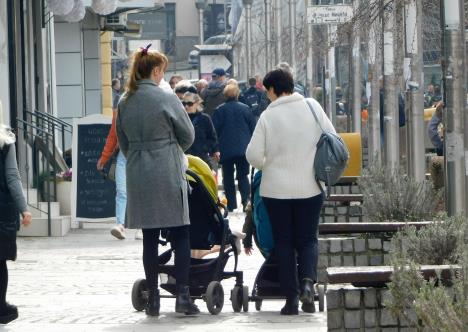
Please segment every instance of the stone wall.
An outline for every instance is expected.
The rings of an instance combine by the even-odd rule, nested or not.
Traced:
[[[329,201],[325,201],[323,207],[321,211],[321,218],[320,222],[324,223],[345,222],[361,222],[366,221],[362,214],[362,206],[356,202],[352,202],[351,205],[347,203]],[[338,185],[331,187],[331,194],[361,194],[360,189],[358,185]]]
[[[327,299],[327,313],[328,331],[332,332],[343,331],[379,331],[383,332],[404,331],[416,331],[416,328],[409,323],[405,318],[398,318],[393,316],[388,308],[384,305],[388,300],[391,295],[388,289],[367,288],[348,286],[344,286],[336,288],[329,288],[326,295]],[[414,311],[409,312],[413,320],[417,319]]]
[[[355,266],[370,266],[389,265],[391,245],[391,240],[377,237],[369,238],[356,236],[354,237],[341,237],[319,238],[319,245],[318,272],[318,278],[319,282],[326,282],[326,267]]]

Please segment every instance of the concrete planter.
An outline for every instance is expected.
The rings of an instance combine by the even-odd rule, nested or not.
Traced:
[[[60,215],[64,216],[68,216],[71,215],[71,198],[72,182],[70,181],[58,181],[57,184],[57,200],[60,204]]]

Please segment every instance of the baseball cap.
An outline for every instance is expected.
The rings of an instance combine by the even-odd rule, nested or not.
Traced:
[[[212,75],[213,76],[225,76],[226,74],[225,70],[222,68],[217,68],[213,70]]]

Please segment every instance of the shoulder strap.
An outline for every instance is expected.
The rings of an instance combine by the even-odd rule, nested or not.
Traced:
[[[313,108],[312,104],[309,102],[307,98],[304,98],[305,101],[313,115],[320,128],[322,131],[323,133],[324,131],[320,122],[321,121],[319,121],[314,109]]]

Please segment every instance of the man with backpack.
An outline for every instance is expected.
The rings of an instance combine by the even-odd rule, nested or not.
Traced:
[[[257,119],[259,118],[261,113],[265,110],[268,105],[266,94],[264,91],[260,90],[256,87],[257,83],[257,78],[249,78],[249,88],[240,96],[239,101],[247,105]]]

